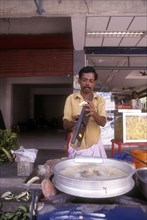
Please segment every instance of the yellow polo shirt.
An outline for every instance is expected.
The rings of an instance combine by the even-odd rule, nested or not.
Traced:
[[[87,125],[86,128],[82,142],[80,147],[76,147],[75,144],[71,144],[72,147],[78,149],[76,150],[86,149],[97,143],[101,135],[101,130],[100,126],[96,123],[93,117],[90,117]],[[64,114],[63,119],[66,119],[70,121],[73,120],[73,116],[80,115],[82,108],[83,107],[79,104],[84,101],[83,97],[81,96],[80,92],[78,92],[68,96],[66,100],[64,110]],[[96,112],[101,116],[107,117],[106,116],[105,105],[106,103],[104,98],[100,96],[95,93],[93,93],[93,99],[92,101],[95,107]]]

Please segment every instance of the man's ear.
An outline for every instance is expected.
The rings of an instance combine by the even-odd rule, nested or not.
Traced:
[[[97,82],[97,80],[95,80],[94,83],[94,88],[96,86]]]

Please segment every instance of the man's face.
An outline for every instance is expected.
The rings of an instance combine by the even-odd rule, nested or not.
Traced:
[[[81,79],[78,80],[79,84],[80,84],[81,90],[82,92],[87,94],[91,92],[91,90],[92,92],[96,84],[96,82],[94,78],[94,73],[84,73]]]
[[[132,95],[132,98],[136,99],[138,96],[136,95],[138,94],[134,92]]]

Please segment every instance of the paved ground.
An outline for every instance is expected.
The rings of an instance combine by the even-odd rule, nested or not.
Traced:
[[[46,129],[42,130],[37,129],[33,131],[24,132],[19,134],[18,136],[19,146],[22,146],[26,148],[47,149],[64,149],[65,146],[67,142],[66,139],[65,132],[62,130],[50,130]]]

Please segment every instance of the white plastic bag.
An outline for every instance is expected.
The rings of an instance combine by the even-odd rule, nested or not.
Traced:
[[[33,164],[35,160],[37,155],[38,151],[37,149],[27,149],[22,146],[21,145],[19,149],[15,151],[11,150],[11,152],[15,158],[15,162],[23,161],[28,162],[32,162]]]

